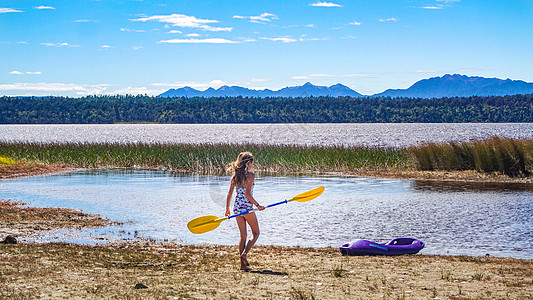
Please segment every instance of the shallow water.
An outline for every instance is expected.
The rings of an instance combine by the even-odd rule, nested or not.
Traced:
[[[433,124],[409,123],[374,123],[370,124],[360,123],[340,124],[322,123],[320,124],[123,124],[101,125],[0,125],[0,141],[45,142],[102,142],[125,143],[239,143],[289,144],[304,145],[331,145],[404,147],[429,142],[467,141],[473,139],[485,138],[496,135],[503,137],[518,138],[533,138],[533,123],[437,123]]]
[[[259,202],[265,205],[283,200],[319,186],[325,186],[325,191],[320,197],[305,203],[293,202],[270,208],[257,214],[262,229],[258,244],[293,245],[316,247],[331,246],[335,247],[354,239],[366,239],[378,242],[385,242],[395,237],[406,236],[418,238],[426,243],[423,254],[482,255],[504,256],[533,259],[533,191],[531,186],[511,184],[466,184],[353,177],[264,177],[258,176],[254,193]],[[146,238],[190,244],[202,243],[235,244],[239,238],[235,220],[223,221],[219,228],[204,234],[196,235],[189,232],[186,226],[188,221],[198,216],[211,215],[223,216],[229,177],[174,175],[162,172],[140,171],[96,171],[0,181],[0,198],[19,200],[38,206],[75,208],[90,213],[100,214],[114,221],[122,221],[125,225],[96,229],[56,231],[41,237],[31,237],[27,240],[95,243],[127,238]]]

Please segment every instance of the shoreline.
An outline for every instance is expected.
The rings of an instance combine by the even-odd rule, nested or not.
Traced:
[[[490,299],[494,298],[527,299],[533,296],[533,260],[503,257],[426,255],[382,256],[342,256],[336,248],[312,248],[259,245],[253,248],[248,257],[253,268],[251,272],[240,272],[236,246],[211,245],[184,245],[143,240],[125,240],[120,242],[89,245],[66,243],[36,243],[0,244],[0,298],[32,298],[55,299],[81,298],[96,299],[108,298],[235,299],[265,298],[278,299],[341,299],[345,298],[428,299]],[[0,231],[2,235],[17,229],[23,234],[40,230],[58,229],[67,227],[106,226],[111,221],[76,210],[61,208],[40,208],[28,207],[19,202],[0,201],[1,223],[10,225]],[[42,166],[13,169],[8,178],[45,175],[80,170],[66,167]],[[383,171],[370,171],[356,174],[375,175],[388,174]]]

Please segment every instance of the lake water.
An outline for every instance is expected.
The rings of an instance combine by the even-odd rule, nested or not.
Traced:
[[[75,142],[158,143],[239,143],[293,144],[304,145],[357,145],[403,147],[428,142],[465,141],[478,138],[484,138],[496,135],[503,137],[520,138],[533,138],[533,123],[442,123],[430,124],[410,123],[334,124],[325,124],[124,124],[102,125],[0,125],[0,141],[65,142]]]
[[[427,244],[422,254],[483,255],[504,256],[533,259],[533,189],[530,185],[496,184],[474,184],[362,178],[358,177],[316,177],[310,176],[266,177],[258,176],[253,194],[262,205],[278,202],[319,186],[325,186],[325,192],[319,197],[306,203],[290,202],[257,213],[262,231],[258,244],[293,245],[317,247],[330,246],[337,247],[352,239],[366,239],[378,242],[385,242],[396,237],[406,236],[418,238]],[[94,171],[0,181],[0,198],[18,200],[38,206],[76,208],[89,213],[100,214],[112,220],[124,222],[124,225],[97,229],[57,231],[39,238],[29,236],[27,240],[93,243],[125,239],[145,238],[189,244],[204,243],[236,245],[239,236],[235,219],[222,222],[219,228],[204,234],[196,235],[189,232],[186,225],[189,220],[204,215],[223,216],[229,177],[176,175],[161,172],[141,171]]]

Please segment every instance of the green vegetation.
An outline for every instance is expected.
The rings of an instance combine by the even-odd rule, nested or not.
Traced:
[[[143,143],[129,144],[107,143],[28,143],[0,142],[0,151],[4,161],[18,160],[46,164],[56,164],[84,168],[146,168],[163,170],[219,174],[224,173],[228,163],[234,160],[238,153],[244,151],[251,151],[257,158],[256,168],[261,171],[272,172],[346,172],[364,170],[443,170],[453,171],[474,170],[479,172],[504,174],[513,177],[529,176],[533,170],[533,139],[518,140],[505,138],[493,137],[488,139],[465,142],[431,143],[405,148],[369,147],[276,145],[260,144],[148,144]]]
[[[6,157],[1,157],[0,155],[0,164],[16,164],[16,161],[15,161],[11,159]]]
[[[309,172],[318,171],[327,172],[344,171],[360,169],[377,169],[406,168],[409,157],[406,150],[376,147],[310,146],[252,144],[101,144],[74,143],[58,144],[32,143],[13,143],[1,142],[0,147],[0,154],[21,160],[49,164],[62,164],[75,167],[90,168],[114,167],[127,168],[153,168],[166,170],[211,173],[222,173],[226,168],[227,164],[235,159],[240,151],[251,151],[258,159],[256,165],[257,170],[280,172]]]
[[[498,172],[512,177],[521,176],[528,176],[533,168],[533,139],[516,140],[507,138],[492,137],[484,140],[478,140],[467,142],[454,142],[437,144],[435,143],[429,143],[410,148],[409,151],[413,156],[417,168],[421,170],[474,170],[487,173]]]
[[[102,124],[123,123],[305,123],[364,123],[387,122],[391,123],[406,122],[434,123],[449,122],[533,122],[533,95],[518,95],[498,97],[482,97],[423,99],[378,97],[374,98],[330,97],[284,98],[254,98],[232,97],[210,98],[163,98],[126,95],[128,96],[92,96],[81,98],[49,97],[0,97],[0,124],[77,124],[98,123]]]

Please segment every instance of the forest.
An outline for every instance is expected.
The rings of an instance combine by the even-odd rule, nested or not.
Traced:
[[[236,97],[202,98],[162,98],[143,95],[89,96],[80,98],[60,97],[16,97],[6,96],[0,97],[0,124],[102,124],[125,123],[452,123],[475,122],[533,122],[533,94],[523,95],[484,97],[473,97],[426,99],[375,97],[315,97],[293,98],[258,98]]]

